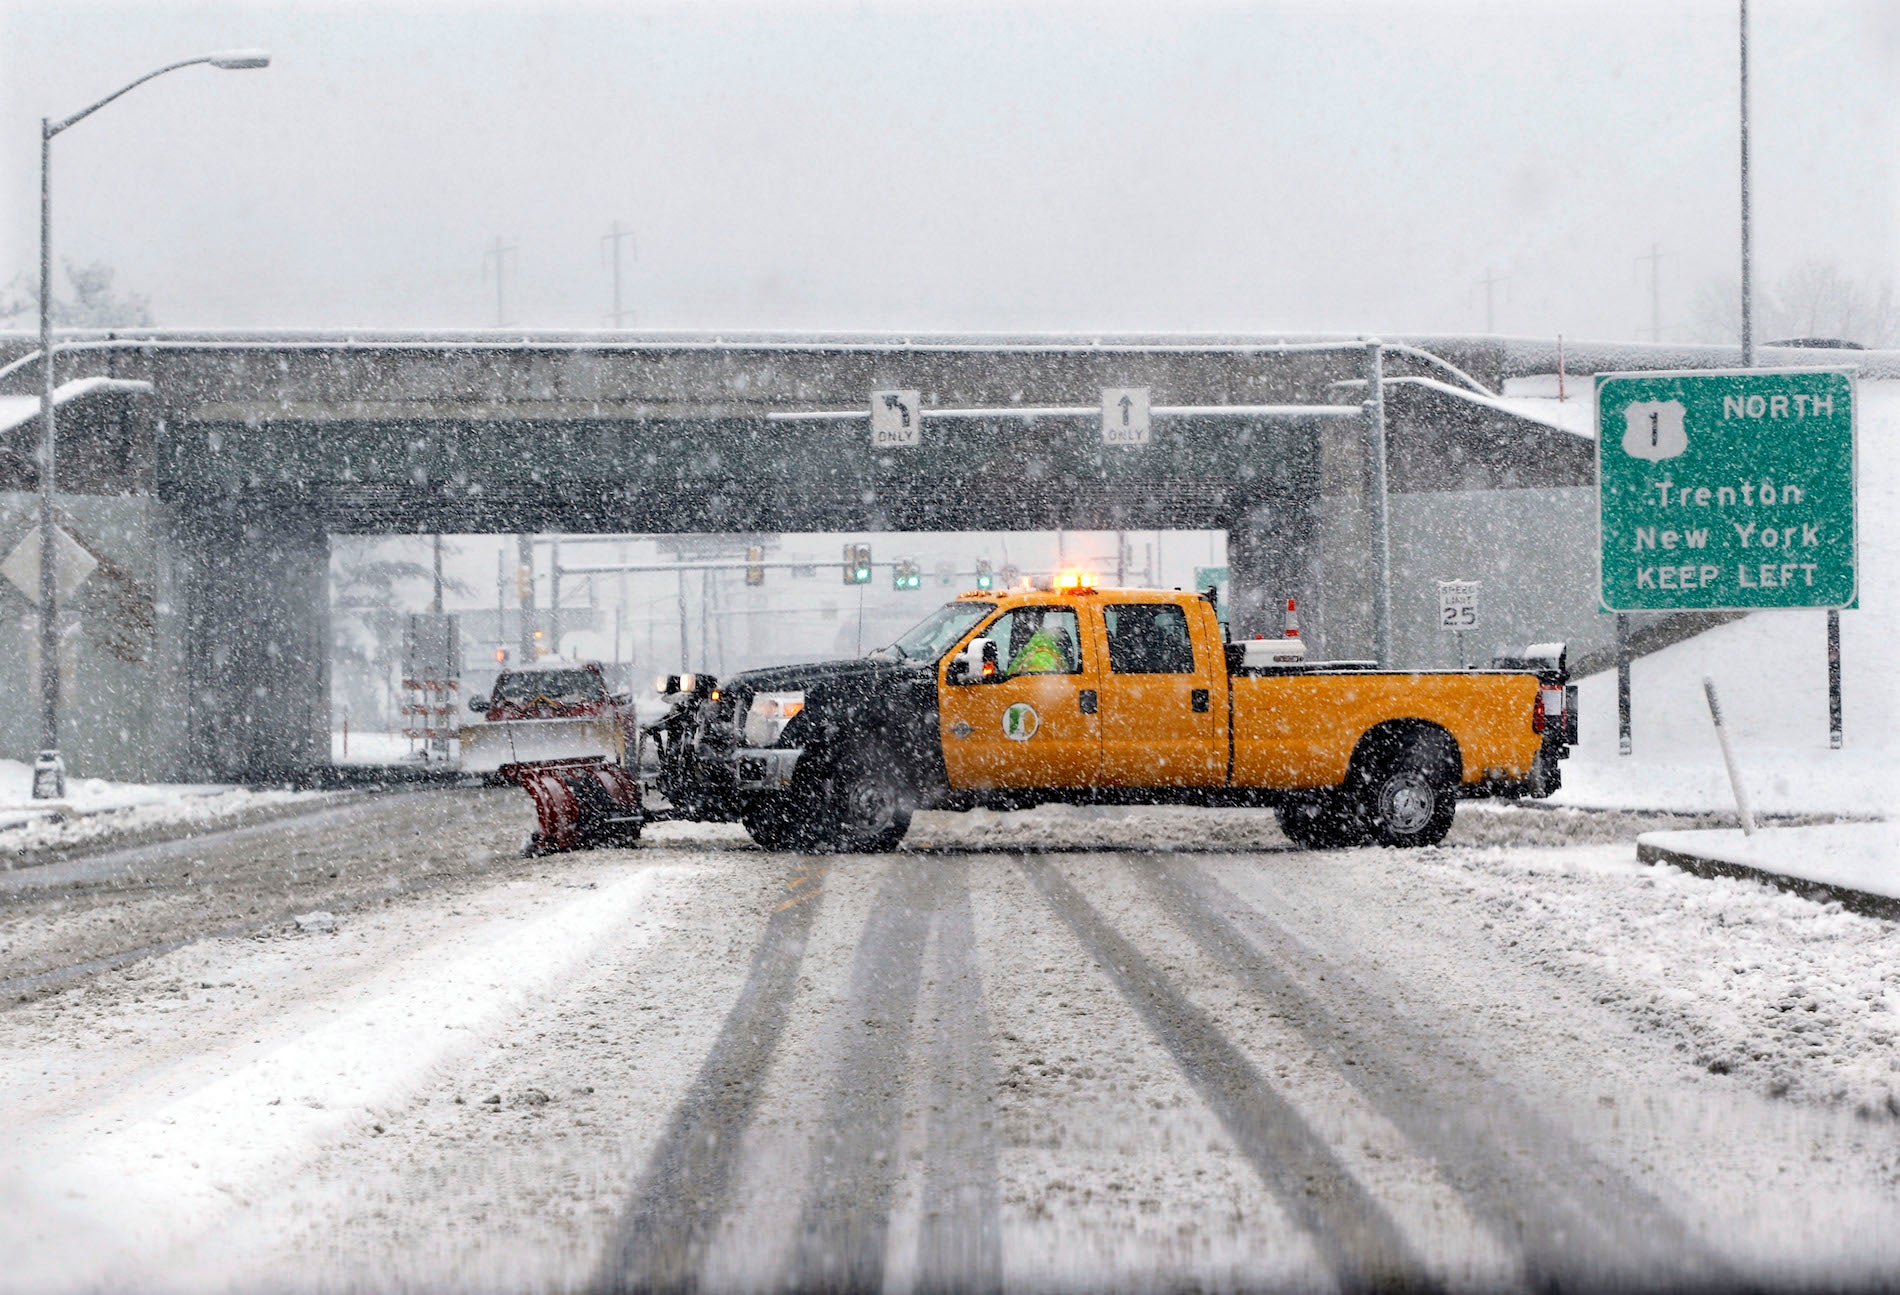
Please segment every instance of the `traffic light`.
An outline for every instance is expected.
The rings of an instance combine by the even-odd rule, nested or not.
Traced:
[[[1015,588],[1020,581],[1021,575],[1019,568],[1013,565],[1005,564],[999,573],[1002,586],[1005,590]]]
[[[849,585],[861,585],[869,583],[872,575],[871,547],[867,544],[856,543],[844,545],[844,584]]]
[[[523,564],[517,567],[516,578],[517,595],[519,599],[526,601],[532,597],[534,591],[532,570],[530,566]]]
[[[921,571],[918,563],[913,560],[905,559],[893,563],[893,589],[899,591],[918,590],[921,586]]]
[[[497,664],[501,665],[505,665],[508,659],[508,649],[499,647],[495,649],[494,658]]]
[[[747,565],[745,572],[745,583],[749,586],[762,586],[765,581],[765,568],[761,565]],[[762,548],[754,546],[747,549],[747,559],[749,564],[756,564],[762,562],[763,556]]]
[[[981,591],[990,591],[994,586],[994,577],[991,563],[985,559],[979,559],[976,563],[975,574],[976,588]]]

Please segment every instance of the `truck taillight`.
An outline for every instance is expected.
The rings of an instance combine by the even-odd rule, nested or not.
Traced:
[[[1543,690],[1539,689],[1536,695],[1531,723],[1532,731],[1538,734],[1544,733],[1546,726],[1547,716]]]

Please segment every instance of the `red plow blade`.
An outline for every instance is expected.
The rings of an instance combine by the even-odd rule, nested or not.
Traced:
[[[622,767],[596,758],[506,765],[498,773],[526,789],[535,805],[540,828],[528,842],[531,853],[541,854],[607,845],[628,845],[637,840],[644,820],[639,783]]]

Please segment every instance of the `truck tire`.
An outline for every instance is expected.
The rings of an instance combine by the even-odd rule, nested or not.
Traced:
[[[814,841],[811,827],[812,805],[809,797],[788,792],[757,798],[746,805],[740,820],[748,833],[761,848],[771,851],[796,851],[809,848]]]
[[[814,847],[822,851],[871,853],[893,850],[908,832],[915,800],[894,759],[879,749],[841,753],[824,783],[816,814],[808,821]]]
[[[1276,805],[1276,815],[1280,828],[1292,843],[1303,849],[1337,849],[1366,844],[1370,837],[1364,820],[1352,798],[1338,791],[1326,791],[1294,796]]]
[[[1409,739],[1403,747],[1371,764],[1363,775],[1354,777],[1360,813],[1374,842],[1386,847],[1412,848],[1435,845],[1442,841],[1452,824],[1456,808],[1456,755],[1448,737],[1420,734]]]

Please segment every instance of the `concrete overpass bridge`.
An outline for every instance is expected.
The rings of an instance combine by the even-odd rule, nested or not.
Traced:
[[[328,760],[328,537],[342,532],[678,532],[1208,528],[1227,531],[1237,627],[1255,628],[1270,598],[1301,597],[1331,652],[1365,654],[1371,635],[1367,422],[1338,413],[1364,399],[1368,348],[1358,339],[633,336],[620,334],[237,334],[162,332],[73,335],[61,357],[61,513],[102,571],[71,602],[66,749],[77,771],[144,777],[274,778]],[[1393,342],[1384,349],[1390,481],[1395,500],[1524,492],[1512,526],[1594,481],[1590,440],[1494,395],[1513,372],[1541,371],[1536,347],[1440,337]],[[0,556],[31,523],[37,417],[18,415],[38,376],[29,338],[0,336],[0,411]],[[1092,409],[1103,387],[1147,386],[1162,409],[1149,446],[1104,447]],[[873,451],[863,413],[873,389],[919,389],[930,418],[917,448]],[[0,679],[0,751],[21,755],[33,746],[25,678]],[[0,586],[0,631],[31,661],[33,606],[11,586]],[[1550,632],[1550,606],[1504,597],[1498,638]],[[1412,537],[1395,512],[1394,548],[1426,543],[1446,522],[1421,514]],[[1405,628],[1399,658],[1422,660],[1430,638]],[[1588,626],[1595,595],[1583,588],[1566,612]],[[1528,589],[1553,577],[1532,560],[1515,577]]]

